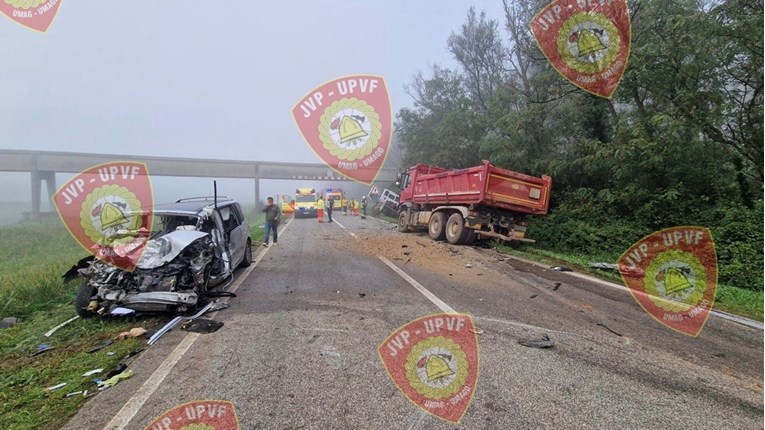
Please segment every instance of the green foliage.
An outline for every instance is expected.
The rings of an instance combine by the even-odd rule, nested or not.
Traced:
[[[734,287],[763,291],[763,207],[755,196],[762,194],[763,178],[763,0],[733,0],[725,2],[698,2],[691,0],[641,0],[630,4],[633,25],[631,59],[612,102],[579,91],[556,73],[529,37],[527,24],[542,5],[503,3],[506,35],[501,34],[493,20],[470,9],[463,27],[449,38],[448,45],[459,65],[454,71],[434,65],[431,78],[418,74],[413,84],[416,109],[403,109],[398,115],[398,136],[406,152],[406,164],[431,163],[449,167],[464,167],[484,158],[505,168],[535,175],[549,174],[554,180],[550,215],[533,220],[528,232],[544,248],[613,261],[636,240],[654,231],[680,225],[709,226],[717,243],[720,282]],[[498,61],[504,65],[498,75]]]

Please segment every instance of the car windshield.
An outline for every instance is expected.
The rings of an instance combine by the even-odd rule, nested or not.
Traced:
[[[309,196],[297,196],[296,198],[296,202],[301,203],[315,202],[316,201],[316,197],[314,196]]]

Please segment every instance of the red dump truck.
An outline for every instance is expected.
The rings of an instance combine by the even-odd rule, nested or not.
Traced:
[[[451,244],[469,244],[481,239],[495,238],[507,241],[534,242],[525,237],[526,223],[523,219],[528,215],[545,215],[548,210],[552,181],[549,176],[536,177],[514,172],[494,166],[488,161],[484,160],[481,165],[464,169],[452,170],[419,164],[409,168],[399,176],[397,183],[401,189],[399,204],[398,230],[404,232],[427,226],[430,238],[437,240],[445,239]]]

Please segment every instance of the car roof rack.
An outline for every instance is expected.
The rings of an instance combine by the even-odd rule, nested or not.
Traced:
[[[213,201],[215,200],[215,196],[197,196],[199,197],[194,197],[178,199],[174,202],[177,203],[193,201]],[[228,196],[219,196],[217,197],[218,201],[227,201],[234,200]]]

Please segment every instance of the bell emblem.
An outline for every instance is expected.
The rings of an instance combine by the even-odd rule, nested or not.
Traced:
[[[354,119],[348,116],[344,116],[341,121],[339,126],[340,142],[344,143],[351,140],[365,136],[369,134],[364,131],[359,123]]]
[[[108,228],[115,227],[128,222],[128,221],[120,209],[115,205],[111,203],[105,203],[103,208],[100,214],[100,220],[103,228]]]
[[[672,294],[694,287],[688,280],[685,274],[677,267],[671,267],[657,274],[657,280],[662,281],[663,279],[666,292],[666,294]]]
[[[579,56],[584,56],[593,54],[606,48],[592,29],[582,29],[577,36],[576,40]]]
[[[445,359],[437,355],[429,355],[425,368],[426,370],[426,375],[429,382],[448,376],[453,375],[454,373],[449,366]]]

